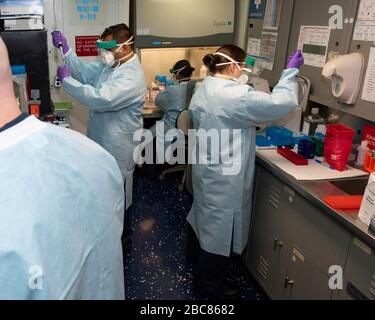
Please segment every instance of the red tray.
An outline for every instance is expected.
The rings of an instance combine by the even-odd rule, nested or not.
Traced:
[[[330,206],[334,209],[351,210],[355,210],[360,209],[362,204],[363,198],[363,196],[328,196],[324,198],[324,202]]]
[[[286,148],[279,147],[277,150],[278,154],[279,154],[296,165],[299,166],[307,166],[308,164],[308,160],[305,159],[305,158],[291,150]]]

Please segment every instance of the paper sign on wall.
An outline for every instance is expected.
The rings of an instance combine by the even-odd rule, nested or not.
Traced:
[[[375,174],[371,174],[370,177],[368,185],[365,192],[363,202],[358,216],[361,220],[364,223],[368,226],[370,225],[372,217],[375,215]]]
[[[328,49],[330,39],[331,29],[327,26],[301,26],[298,45],[298,49],[302,50],[305,60],[305,65],[313,66],[314,67],[323,68],[326,63],[327,59]]]
[[[267,2],[264,19],[264,23],[263,28],[265,29],[274,30],[278,30],[279,28],[281,17],[282,8],[283,0],[267,0]]]
[[[248,41],[248,48],[247,50],[248,54],[252,55],[253,56],[260,56],[261,48],[261,39],[253,38],[249,38]]]
[[[368,64],[366,76],[362,95],[362,100],[364,100],[370,102],[375,103],[375,47],[370,48],[370,54]]]
[[[278,35],[278,33],[270,32],[262,32],[261,39],[261,45],[260,54],[259,58],[256,58],[256,65],[257,67],[272,71],[273,70],[276,51]]]
[[[356,26],[355,28],[353,40],[362,41],[375,41],[375,0],[362,0],[360,4]]]

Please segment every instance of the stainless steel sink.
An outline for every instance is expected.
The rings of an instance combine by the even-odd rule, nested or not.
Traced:
[[[349,180],[343,180],[331,181],[330,183],[332,184],[344,192],[350,195],[362,195],[364,194],[367,187],[369,178],[367,176],[366,178]]]

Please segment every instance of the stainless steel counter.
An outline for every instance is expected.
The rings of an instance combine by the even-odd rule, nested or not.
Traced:
[[[349,194],[334,184],[338,181],[319,181],[311,182],[299,181],[287,174],[278,167],[269,161],[264,157],[258,154],[257,157],[257,164],[268,170],[282,181],[320,209],[324,213],[334,219],[352,232],[359,239],[375,250],[375,237],[368,233],[368,227],[358,218],[359,210],[347,210],[349,211],[336,210],[325,204],[323,200],[327,195],[347,195]],[[365,186],[369,177],[363,178],[364,177],[346,180],[337,180],[340,181],[348,181],[349,183],[353,183],[353,187],[358,184],[358,185]]]

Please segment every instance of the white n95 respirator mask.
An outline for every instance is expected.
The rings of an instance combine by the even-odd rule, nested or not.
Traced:
[[[109,51],[105,50],[101,50],[101,59],[104,64],[110,67],[111,67],[115,64],[116,60],[113,53]]]
[[[254,64],[254,60],[252,57],[248,56],[246,60],[243,63],[235,61],[234,59],[224,53],[218,52],[213,55],[218,55],[223,57],[230,61],[229,62],[221,63],[220,63],[215,66],[223,66],[233,64],[235,64],[239,70],[240,70],[241,74],[238,79],[233,79],[241,84],[245,85],[249,83],[250,77],[253,72],[253,70],[249,68],[241,68],[240,65],[241,64],[249,65],[250,66]]]
[[[250,77],[253,71],[247,68],[242,68],[241,70],[241,74],[239,78],[238,79],[239,83],[245,85],[249,83]]]

